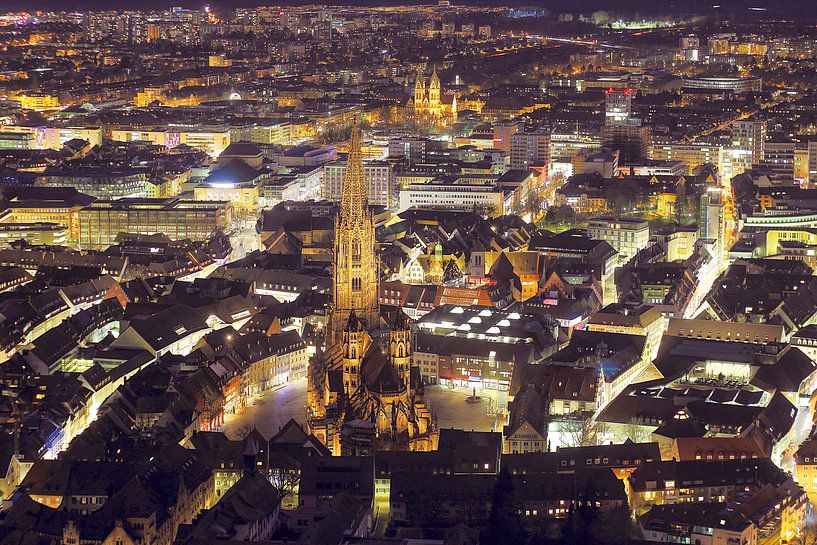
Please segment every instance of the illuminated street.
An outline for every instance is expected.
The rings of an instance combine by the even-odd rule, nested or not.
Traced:
[[[233,261],[242,258],[256,249],[258,236],[255,229],[255,220],[249,220],[238,223],[239,227],[230,237],[232,248],[232,253],[230,257]]]
[[[271,437],[287,422],[292,418],[304,426],[306,419],[306,394],[307,384],[306,379],[301,379],[265,393],[262,396],[251,399],[243,412],[226,416],[223,430],[230,439],[242,438],[254,425],[264,437]]]

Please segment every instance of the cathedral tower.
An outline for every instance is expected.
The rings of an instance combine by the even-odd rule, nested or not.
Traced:
[[[395,320],[391,327],[390,332],[389,353],[392,364],[405,385],[407,390],[411,388],[410,381],[411,355],[412,351],[411,340],[411,329],[408,319],[402,311],[398,310]]]
[[[428,91],[429,113],[435,118],[440,116],[441,110],[441,89],[440,80],[435,69],[432,73],[430,80]]]
[[[333,305],[330,324],[329,339],[331,344],[341,341],[343,331],[353,311],[365,328],[372,329],[378,327],[379,316],[378,297],[378,270],[375,252],[375,243],[373,217],[369,208],[368,191],[362,159],[359,127],[355,122],[352,132],[340,205],[335,224],[334,249]]]
[[[365,335],[364,330],[353,309],[350,313],[347,324],[343,329],[342,338],[343,360],[343,380],[344,392],[348,396],[354,393],[359,387],[361,383],[360,370],[360,364],[368,347],[367,341],[369,337]]]
[[[425,81],[421,71],[418,72],[415,85],[414,96],[414,101],[415,105],[421,105],[425,102],[426,98],[426,94]]]

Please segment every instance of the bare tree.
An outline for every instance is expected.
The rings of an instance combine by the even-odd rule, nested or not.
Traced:
[[[268,470],[270,483],[276,488],[283,509],[287,510],[296,509],[298,502],[298,494],[301,468],[295,459],[283,454],[274,454],[270,461]]]
[[[590,446],[597,444],[598,434],[602,431],[601,425],[591,418],[583,420],[568,420],[560,423],[559,430],[563,444],[569,447]]]
[[[536,220],[542,214],[545,201],[544,193],[541,187],[539,187],[530,189],[525,200],[524,210],[532,215]]]
[[[623,434],[629,439],[634,442],[645,442],[650,440],[650,434],[644,429],[640,426],[636,424],[630,423],[632,424],[626,424],[623,429]]]
[[[484,218],[487,217],[491,217],[496,214],[497,209],[495,205],[491,204],[481,204],[474,204],[474,212]]]

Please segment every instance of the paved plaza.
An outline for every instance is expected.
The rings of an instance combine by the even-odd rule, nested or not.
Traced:
[[[302,425],[306,425],[306,399],[307,383],[306,379],[300,379],[251,399],[242,413],[226,415],[223,431],[232,439],[243,437],[254,425],[266,438],[274,435],[289,419],[293,418]],[[436,413],[439,427],[481,431],[500,431],[504,423],[504,417],[494,418],[497,405],[504,405],[507,394],[489,390],[476,392],[484,399],[478,403],[466,403],[466,397],[472,394],[472,389],[462,388],[451,389],[443,386],[427,386],[426,391],[426,399],[432,411]]]

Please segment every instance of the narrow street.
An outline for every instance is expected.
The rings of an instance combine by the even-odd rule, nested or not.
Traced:
[[[255,219],[251,219],[239,223],[239,228],[229,237],[233,248],[229,260],[232,261],[240,259],[257,249],[258,240],[258,236],[255,229]]]

